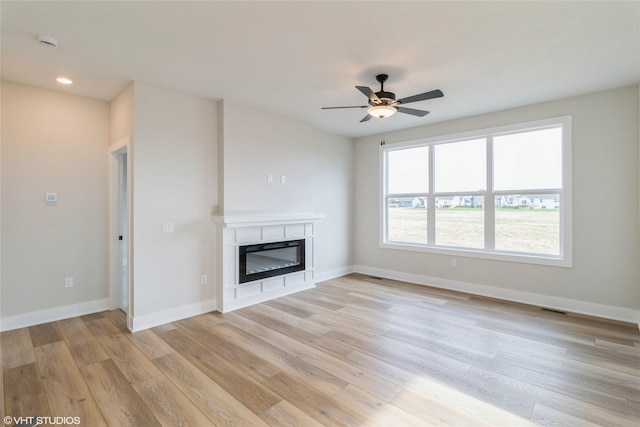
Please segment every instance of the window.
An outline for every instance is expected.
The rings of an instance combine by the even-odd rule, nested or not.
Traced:
[[[563,266],[571,266],[571,117],[552,119],[443,137],[382,146],[381,153],[383,199],[382,206],[381,243],[383,247]]]

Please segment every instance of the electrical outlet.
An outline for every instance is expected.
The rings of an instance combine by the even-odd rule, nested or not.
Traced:
[[[457,267],[457,259],[453,258],[452,257],[450,265],[451,265],[452,269],[453,268]]]
[[[205,274],[201,275],[201,277],[200,284],[202,285],[206,285],[208,280],[206,279],[208,279],[206,274]]]
[[[74,278],[72,277],[68,277],[66,278],[65,279],[65,288],[72,288],[74,285]]]
[[[165,234],[174,232],[174,223],[170,222],[166,223],[163,223],[162,226],[163,233]]]
[[[286,182],[286,176],[284,175],[283,174],[280,178],[281,184],[285,184]]]
[[[268,175],[267,173],[267,183],[272,183],[273,181],[273,176],[270,172]]]

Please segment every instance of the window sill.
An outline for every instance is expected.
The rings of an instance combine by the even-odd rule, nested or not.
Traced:
[[[428,253],[441,255],[482,259],[497,261],[511,262],[569,268],[573,268],[572,257],[555,256],[532,254],[526,254],[507,252],[491,251],[456,248],[427,246],[425,245],[405,243],[381,243],[379,248],[386,249]]]

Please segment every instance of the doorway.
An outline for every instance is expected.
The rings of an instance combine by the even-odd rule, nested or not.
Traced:
[[[130,139],[128,137],[110,146],[110,223],[109,232],[110,254],[110,281],[109,304],[111,310],[121,309],[127,316],[127,325],[131,330],[132,324],[132,301],[131,240],[130,236],[131,224],[131,181],[130,176],[131,164],[129,151]]]

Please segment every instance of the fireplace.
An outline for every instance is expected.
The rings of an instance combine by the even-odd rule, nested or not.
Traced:
[[[232,215],[215,216],[217,269],[216,282],[216,301],[218,311],[225,313],[255,304],[315,287],[315,265],[314,258],[315,250],[316,224],[325,217],[320,214],[277,214],[244,213]]]
[[[244,283],[294,272],[305,270],[305,239],[294,240],[238,246],[239,256],[239,263],[238,267],[239,279],[239,283]]]

